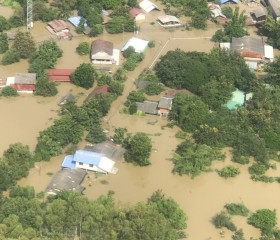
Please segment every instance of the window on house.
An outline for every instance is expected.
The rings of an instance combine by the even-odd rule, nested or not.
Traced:
[[[79,162],[79,165],[82,166],[84,164],[81,162]]]
[[[93,164],[89,164],[89,167],[94,167],[94,165]]]

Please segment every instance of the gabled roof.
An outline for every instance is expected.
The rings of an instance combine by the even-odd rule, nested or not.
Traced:
[[[36,73],[16,73],[15,76],[14,83],[17,84],[36,84],[37,80],[36,79]]]
[[[104,52],[107,53],[107,54],[112,56],[113,54],[113,43],[111,42],[100,39],[96,39],[98,40],[93,41],[91,47],[91,54],[96,54],[100,52]]]
[[[125,51],[127,48],[132,47],[135,49],[135,52],[139,53],[143,52],[147,48],[149,41],[148,41],[141,39],[133,37],[131,38],[130,38],[123,48],[122,47],[121,51]]]
[[[162,108],[166,109],[171,110],[172,106],[172,98],[165,97],[161,97],[158,105],[158,108]]]
[[[160,102],[154,101],[148,101],[148,100],[143,102],[139,102],[135,103],[137,104],[137,109],[145,113],[157,115],[158,113],[158,108],[157,110],[158,104]]]
[[[85,150],[96,152],[101,154],[105,156],[110,159],[117,161],[122,159],[125,151],[125,149],[120,146],[117,145],[112,142],[108,141],[104,141],[106,142],[99,143],[93,146],[87,146],[86,145]]]
[[[51,27],[54,32],[59,32],[65,29],[68,29],[67,23],[63,20],[54,20],[47,23],[50,27]]]
[[[180,23],[180,21],[177,17],[169,15],[163,15],[165,16],[160,16],[157,18],[161,23],[165,24],[171,22],[175,22]]]
[[[83,150],[77,150],[74,155],[73,160],[75,162],[83,163],[88,164],[92,164],[97,166],[99,163],[102,157],[102,154],[97,153],[89,151]]]
[[[249,36],[245,36],[241,38],[232,38],[231,49],[240,53],[241,53],[241,55],[245,57],[246,52],[251,52],[255,53],[259,55],[258,57],[262,58],[264,55],[264,41],[260,38],[254,38]],[[248,57],[250,57],[249,55]]]
[[[46,189],[46,193],[48,194],[55,195],[60,192],[64,190],[70,190],[75,192],[79,192],[81,193],[84,189],[85,188],[80,185],[81,184],[86,175],[87,174],[85,170],[79,169],[63,169],[58,172],[54,175],[52,180]]]
[[[69,17],[68,20],[70,23],[76,27],[78,27],[80,22],[82,18],[81,16],[71,16],[73,17]],[[87,24],[85,20],[84,27],[87,27]]]
[[[48,71],[48,75],[51,76],[69,76],[76,70],[74,69],[49,69]]]
[[[139,8],[132,8],[131,10],[130,8],[129,14],[131,17],[135,17],[141,13],[143,13],[143,10]]]
[[[108,85],[104,85],[102,86],[98,86],[93,89],[89,94],[86,99],[86,101],[90,99],[93,96],[100,94],[107,94],[109,91],[109,87]]]
[[[226,2],[231,2],[238,3],[238,0],[220,0],[221,4],[228,3]]]
[[[159,10],[159,9],[155,4],[148,0],[143,0],[140,4],[139,2],[140,9],[141,7],[144,11],[148,13],[152,11],[153,10]]]
[[[257,19],[258,18],[264,16],[266,16],[266,12],[265,12],[264,8],[258,8],[254,10],[253,13]]]

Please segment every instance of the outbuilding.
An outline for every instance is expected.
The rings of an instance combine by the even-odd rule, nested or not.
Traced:
[[[148,13],[154,10],[159,10],[159,8],[152,2],[148,0],[143,0],[143,1],[139,3],[140,8],[144,10],[147,14]]]
[[[132,8],[131,10],[130,8],[129,15],[134,19],[135,23],[139,24],[145,21],[145,14],[142,9],[136,8]]]
[[[6,86],[10,86],[15,89],[19,92],[32,93],[36,90],[36,81],[37,83],[36,77],[36,73],[18,73],[13,77],[8,77],[6,80]]]
[[[157,18],[157,22],[163,27],[167,28],[172,27],[179,27],[181,26],[181,22],[180,21],[177,17],[169,15],[163,15],[165,16],[160,16]]]
[[[122,52],[126,50],[127,48],[132,47],[135,49],[135,52],[140,53],[145,51],[148,46],[149,41],[148,41],[141,39],[133,37],[131,38],[130,38],[121,50]]]

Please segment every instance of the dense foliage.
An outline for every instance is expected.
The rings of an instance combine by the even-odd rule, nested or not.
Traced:
[[[56,42],[51,40],[47,40],[42,43],[34,54],[32,54],[29,60],[30,64],[29,68],[29,72],[37,73],[39,75],[43,74],[46,69],[50,69],[55,67],[58,58],[62,57],[63,52],[62,51],[58,46]]]
[[[2,54],[6,52],[9,48],[8,42],[8,38],[6,33],[0,33],[0,54]]]
[[[224,206],[229,214],[233,215],[248,216],[249,212],[249,209],[242,203],[229,203],[231,204],[227,204]]]
[[[88,55],[90,51],[89,47],[89,43],[87,42],[81,42],[76,49],[76,52],[80,55]]]
[[[153,195],[149,201],[145,202],[141,202],[133,206],[127,207],[123,207],[116,204],[111,193],[107,196],[102,196],[92,202],[83,196],[73,192],[62,192],[56,196],[52,196],[48,198],[42,203],[40,199],[36,198],[34,193],[34,189],[30,187],[21,188],[17,186],[11,190],[10,197],[6,197],[1,199],[0,207],[1,215],[0,223],[1,227],[1,237],[4,239],[55,239],[59,240],[72,238],[87,239],[92,239],[93,229],[94,231],[94,239],[98,240],[109,239],[121,240],[124,239],[139,239],[148,240],[152,239],[171,240],[175,240],[180,239],[183,235],[182,231],[186,225],[186,217],[175,201],[166,197],[158,192]]]
[[[124,157],[127,162],[130,162],[140,166],[146,166],[150,164],[150,160],[149,159],[152,148],[152,143],[150,138],[144,133],[136,133],[135,135],[127,139],[124,145],[124,146],[126,150]]]
[[[224,178],[229,178],[234,177],[240,174],[240,170],[237,167],[230,165],[231,166],[227,166],[221,169],[222,170],[217,170],[218,175]]]
[[[93,64],[86,63],[82,63],[76,68],[75,72],[71,75],[71,79],[74,84],[82,87],[88,89],[92,87],[96,76],[95,70],[92,65]]]
[[[1,93],[0,95],[3,96],[7,97],[12,96],[18,96],[18,94],[17,90],[9,86],[5,86],[7,87],[2,88]]]
[[[58,91],[56,87],[56,83],[48,80],[48,76],[46,73],[42,73],[44,74],[39,75],[37,79],[36,85],[36,89],[34,93],[36,95],[45,96],[43,97],[55,96],[58,92]]]
[[[31,32],[18,32],[15,36],[15,38],[14,43],[12,47],[17,51],[20,57],[21,58],[26,59],[30,57],[36,50],[35,42],[33,38],[30,33]]]
[[[218,149],[210,147],[206,145],[202,145],[193,143],[187,140],[180,144],[177,148],[175,152],[174,159],[174,165],[173,172],[181,175],[185,174],[194,177],[200,174],[201,172],[209,170],[210,167],[213,160],[224,160],[224,156]]]

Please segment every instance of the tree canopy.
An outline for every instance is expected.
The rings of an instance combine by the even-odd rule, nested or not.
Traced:
[[[71,79],[73,83],[84,88],[88,89],[92,87],[95,79],[96,75],[95,71],[92,65],[93,64],[86,63],[82,63],[76,68],[75,72],[71,75]]]

